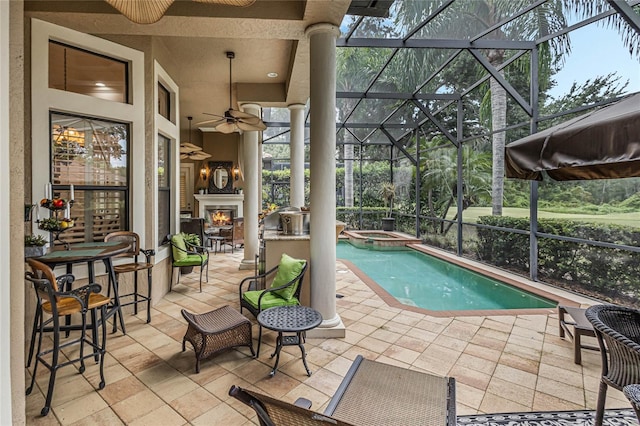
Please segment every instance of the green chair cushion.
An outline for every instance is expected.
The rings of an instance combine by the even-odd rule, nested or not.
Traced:
[[[271,285],[271,288],[279,287],[289,282],[299,275],[306,263],[306,260],[296,259],[289,256],[283,252],[276,275]],[[291,299],[296,291],[299,284],[298,280],[291,285],[281,290],[275,291],[280,297],[287,300]]]
[[[247,301],[253,307],[258,310],[263,310],[274,307],[281,306],[295,305],[299,305],[299,301],[293,297],[288,300],[282,298],[274,292],[269,292],[262,298],[260,308],[258,305],[258,300],[260,296],[265,290],[257,290],[255,291],[247,291],[243,293],[243,299]]]
[[[183,238],[180,234],[176,234],[171,237],[172,248],[172,252],[174,264],[177,262],[187,258],[188,254],[186,251],[187,250],[186,245]],[[187,265],[182,265],[185,266]]]
[[[199,266],[203,265],[206,260],[206,255],[192,254],[188,254],[184,259],[178,260],[173,262],[173,266]]]

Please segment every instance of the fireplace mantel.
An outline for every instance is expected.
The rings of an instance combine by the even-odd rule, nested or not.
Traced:
[[[198,213],[198,217],[205,217],[206,210],[214,207],[218,207],[222,208],[227,207],[233,207],[237,209],[237,217],[243,217],[243,208],[244,194],[194,194],[194,198],[196,199],[197,203],[196,209]]]

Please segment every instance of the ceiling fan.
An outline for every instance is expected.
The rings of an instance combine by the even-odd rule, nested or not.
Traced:
[[[149,24],[154,23],[161,19],[169,7],[173,4],[174,0],[107,0],[105,1],[134,23],[143,24]],[[243,7],[249,6],[257,0],[193,0],[197,2]]]
[[[232,109],[232,60],[236,57],[233,51],[227,51],[226,55],[229,60],[229,109],[222,115],[207,113],[202,114],[213,116],[218,118],[214,120],[210,120],[198,123],[198,125],[213,123],[217,131],[223,133],[228,134],[238,130],[247,131],[261,131],[266,129],[266,126],[260,118],[252,114]]]
[[[181,142],[180,147],[180,160],[188,159],[197,161],[206,159],[212,156],[211,155],[203,151],[202,148],[189,142]],[[191,115],[186,118],[189,120],[189,137],[191,140],[191,122],[193,118]]]

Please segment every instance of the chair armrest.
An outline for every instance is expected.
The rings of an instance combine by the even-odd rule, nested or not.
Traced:
[[[245,277],[247,278],[242,279],[239,285],[240,290],[240,294],[242,294],[242,287],[245,283],[245,282],[249,283],[251,281],[256,280],[260,278],[265,278],[276,271],[277,271],[279,265],[276,265],[276,266],[265,272],[264,273],[253,276]]]
[[[155,250],[153,249],[140,249],[141,252],[145,255],[147,264],[148,263],[151,263],[151,257],[154,256],[155,256]]]
[[[307,409],[311,409],[312,405],[312,401],[311,401],[308,399],[302,397],[298,397],[294,403],[294,405],[295,405],[299,407]]]
[[[208,249],[203,246],[193,244],[185,241],[186,246],[188,250],[187,252],[191,254],[201,254],[208,253]]]
[[[57,285],[60,290],[58,291],[64,292],[68,291],[72,288],[72,284],[75,280],[75,277],[71,274],[66,274],[56,277]]]

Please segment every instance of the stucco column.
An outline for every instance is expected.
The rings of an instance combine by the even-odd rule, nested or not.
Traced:
[[[244,203],[243,207],[244,211],[244,258],[240,265],[240,269],[254,269],[255,262],[255,258],[258,253],[259,242],[258,235],[259,195],[261,189],[261,163],[259,159],[259,131],[246,131],[242,134],[244,170]],[[253,104],[244,104],[243,108],[245,112],[261,117],[261,109],[259,105]]]
[[[336,51],[335,44],[339,31],[337,26],[326,23],[319,23],[308,27],[305,32],[310,41],[310,185],[311,189],[310,200],[311,213],[310,218],[310,242],[311,306],[322,314],[323,322],[319,328],[341,327],[342,323],[336,312],[336,239],[335,235],[336,217],[336,189],[335,164],[336,134],[335,130],[336,110]]]
[[[304,206],[304,113],[305,105],[301,104],[294,104],[288,106],[290,113],[290,205],[296,207],[300,207]]]

